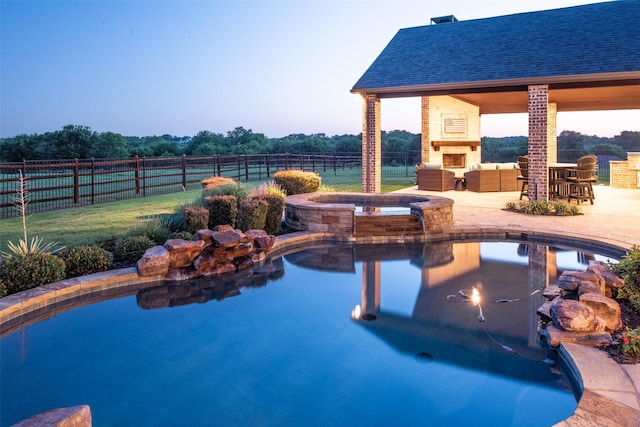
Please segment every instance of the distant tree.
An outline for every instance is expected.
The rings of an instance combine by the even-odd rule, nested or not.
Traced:
[[[332,141],[334,144],[334,151],[336,154],[347,153],[354,153],[361,154],[362,150],[362,135],[341,135],[332,137]]]
[[[89,127],[85,126],[67,125],[60,131],[55,132],[50,135],[52,144],[56,152],[51,154],[51,158],[66,159],[78,158],[83,159],[88,158],[92,147],[93,137],[93,133]]]
[[[266,153],[269,148],[269,141],[262,133],[253,133],[251,129],[247,130],[242,127],[237,127],[232,131],[228,131],[226,139],[226,143],[229,148],[229,154],[258,153]]]
[[[106,132],[102,133],[97,133],[93,135],[93,140],[90,152],[89,153],[90,157],[99,158],[125,158],[129,156],[129,148],[126,140],[122,135],[111,132]]]
[[[184,148],[184,153],[188,155],[204,155],[225,154],[227,150],[225,139],[223,135],[204,130],[195,135],[186,145]]]
[[[640,151],[640,132],[636,131],[623,131],[618,135],[614,136],[612,143],[619,145],[625,152],[636,152]]]

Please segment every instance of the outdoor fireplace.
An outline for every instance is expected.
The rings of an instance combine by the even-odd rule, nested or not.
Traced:
[[[466,168],[466,153],[442,153],[443,167],[445,168]]]

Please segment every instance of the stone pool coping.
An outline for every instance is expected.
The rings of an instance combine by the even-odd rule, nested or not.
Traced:
[[[599,425],[640,426],[640,365],[619,365],[600,350],[572,343],[562,343],[557,350],[580,392],[580,397],[573,415],[556,425],[564,427]],[[152,285],[163,277],[139,277],[133,267],[68,279],[0,298],[0,337],[7,335],[32,323],[46,319],[73,308],[131,294]],[[421,236],[417,241],[414,235],[409,241],[402,236],[376,236],[354,237],[341,234],[300,232],[283,235],[278,237],[269,257],[281,256],[315,243],[338,242],[368,243],[373,244],[439,241],[446,240],[452,241],[470,239],[519,239],[531,237],[544,242],[564,244],[579,243],[584,247],[612,254],[623,254],[629,247],[616,241],[589,239],[577,235],[540,232],[519,227],[514,229],[495,227],[458,227],[454,226]]]

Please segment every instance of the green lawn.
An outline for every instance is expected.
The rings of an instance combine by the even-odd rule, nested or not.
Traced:
[[[195,200],[200,194],[200,189],[182,192],[124,200],[120,201],[32,214],[27,219],[28,238],[38,235],[47,242],[56,241],[65,246],[70,247],[81,244],[99,242],[118,235],[142,223],[155,215],[172,213],[179,205]],[[346,176],[333,176],[328,174],[322,178],[322,183],[338,191],[361,192],[361,176],[357,174]],[[5,252],[7,241],[17,242],[22,236],[22,228],[21,217],[0,220],[0,249]],[[413,185],[412,179],[404,177],[390,177],[383,180],[383,192],[388,192]],[[256,186],[260,183],[250,183],[251,186]]]

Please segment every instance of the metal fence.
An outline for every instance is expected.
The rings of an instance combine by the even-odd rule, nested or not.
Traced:
[[[29,195],[28,213],[78,206],[201,188],[201,180],[215,175],[233,178],[239,182],[268,180],[277,170],[296,169],[318,172],[322,174],[338,174],[345,170],[361,170],[361,156],[351,155],[342,156],[310,154],[262,154],[252,155],[182,156],[176,157],[135,157],[128,159],[108,160],[104,159],[32,161],[0,164],[0,219],[15,216],[20,213],[14,209],[19,187],[19,173],[22,172]]]

